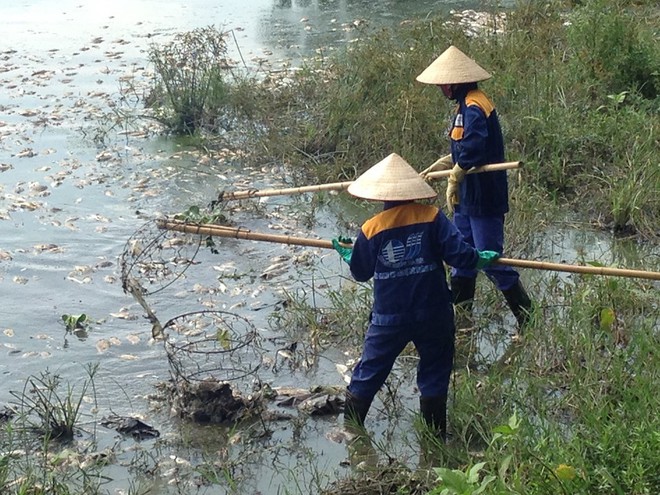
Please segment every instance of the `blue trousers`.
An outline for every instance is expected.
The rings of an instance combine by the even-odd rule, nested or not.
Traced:
[[[419,355],[419,362],[417,368],[417,384],[422,397],[434,397],[447,394],[454,359],[454,332],[453,311],[450,305],[437,320],[398,326],[381,326],[370,324],[366,334],[362,354],[353,371],[348,390],[354,395],[365,400],[372,400],[387,378],[397,357],[409,342],[413,342]]]
[[[489,250],[504,253],[504,215],[490,216],[486,217],[466,215],[462,213],[454,212],[453,222],[466,241],[478,250]],[[493,265],[483,270],[488,277],[496,286],[500,290],[508,290],[518,283],[519,273],[509,266]],[[472,270],[452,268],[452,276],[458,277],[473,278],[477,276],[477,270]]]

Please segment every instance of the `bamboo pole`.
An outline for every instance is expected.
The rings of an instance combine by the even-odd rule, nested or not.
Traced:
[[[332,242],[327,240],[305,238],[283,235],[271,234],[254,232],[240,227],[232,227],[209,224],[197,224],[178,221],[157,220],[158,228],[192,234],[261,241],[293,245],[322,248],[333,249]]]
[[[261,241],[293,245],[333,249],[332,241],[319,239],[311,239],[291,236],[253,232],[245,228],[206,224],[195,224],[172,220],[157,220],[158,228],[192,234]],[[515,267],[574,273],[608,276],[613,276],[654,280],[660,280],[660,272],[636,270],[617,268],[574,265],[508,258],[500,258],[494,262],[497,264]]]
[[[265,189],[261,190],[253,189],[229,192],[224,191],[220,193],[218,201],[223,201],[236,200],[259,197],[285,195],[297,194],[326,191],[335,190],[346,190],[353,181],[344,181],[324,184],[276,189]],[[467,174],[489,172],[516,169],[522,165],[522,162],[517,161],[515,162],[506,162],[481,166],[469,170]],[[450,175],[450,171],[447,170],[428,173],[427,178],[434,179],[446,178]]]
[[[503,171],[521,168],[523,163],[519,161],[514,161],[512,162],[501,162],[503,163],[485,165],[478,167],[472,168],[467,171],[467,174],[482,173],[486,172]],[[452,170],[444,170],[442,171],[438,171],[427,174],[427,178],[433,179],[448,178]]]
[[[637,270],[618,268],[590,266],[576,265],[519,259],[505,258],[499,258],[495,263],[514,267],[566,272],[607,276],[614,276],[632,278],[640,278],[652,280],[660,280],[660,272]]]

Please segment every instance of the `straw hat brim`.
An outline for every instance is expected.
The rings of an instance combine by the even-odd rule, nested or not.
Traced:
[[[489,73],[456,47],[450,46],[417,77],[416,80],[423,83],[436,85],[469,83],[482,81],[493,77]]]
[[[400,201],[435,198],[437,193],[404,159],[394,152],[387,157],[370,168],[355,180],[348,188],[348,192],[353,196],[369,200],[388,201]]]

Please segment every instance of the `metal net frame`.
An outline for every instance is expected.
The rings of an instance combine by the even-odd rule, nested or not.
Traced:
[[[122,286],[125,292],[134,293],[137,288],[141,295],[151,295],[163,290],[171,285],[184,275],[187,269],[191,266],[205,239],[201,236],[160,229],[156,221],[151,220],[135,231],[127,241],[120,259]]]
[[[202,310],[179,315],[166,322],[163,326],[165,337],[164,343],[170,367],[170,371],[175,384],[187,385],[206,381],[231,382],[234,387],[240,389],[250,377],[255,376],[263,361],[263,350],[260,344],[260,337],[255,326],[245,318],[234,313],[218,310]]]

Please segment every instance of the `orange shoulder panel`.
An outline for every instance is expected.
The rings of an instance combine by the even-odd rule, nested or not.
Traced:
[[[390,229],[423,223],[429,223],[433,221],[438,213],[438,208],[434,206],[414,203],[404,205],[388,209],[378,214],[365,222],[362,227],[362,231],[367,238],[370,239],[381,232]]]
[[[477,89],[478,90],[473,90],[468,93],[465,100],[467,106],[475,105],[482,109],[487,119],[495,108],[493,104],[483,92]]]

